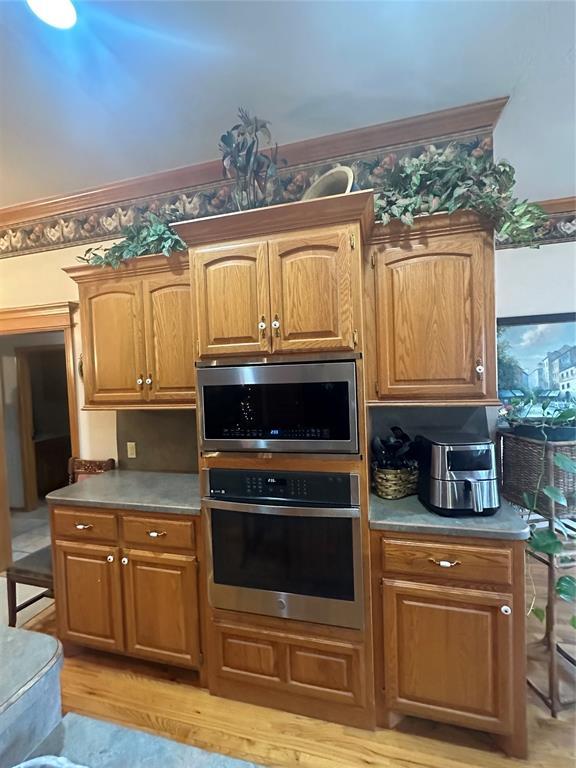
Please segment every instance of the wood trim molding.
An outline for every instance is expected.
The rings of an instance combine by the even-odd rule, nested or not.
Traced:
[[[38,305],[5,309],[0,309],[0,335],[59,330],[64,330],[73,326],[73,313],[79,304],[75,302],[64,302],[54,304]]]
[[[576,197],[566,197],[564,198],[560,198],[542,201],[538,202],[538,205],[542,207],[547,213],[552,214],[572,213],[576,213]]]
[[[62,268],[76,283],[91,282],[121,277],[140,277],[150,274],[157,274],[167,272],[173,275],[182,275],[189,270],[189,261],[187,252],[174,253],[168,258],[160,254],[139,257],[121,264],[118,268],[93,266],[87,264]]]
[[[363,239],[368,240],[374,223],[374,206],[372,189],[346,194],[268,207],[176,223],[171,226],[189,246],[207,245],[232,240],[238,240],[311,227],[360,221]]]
[[[279,147],[279,156],[286,160],[289,166],[310,163],[390,146],[401,145],[474,130],[493,129],[508,101],[508,96],[462,106],[293,143]],[[99,206],[112,205],[139,198],[172,192],[222,180],[221,164],[219,160],[212,161],[112,183],[99,188],[92,189],[61,197],[57,197],[10,206],[0,209],[0,228]]]
[[[6,456],[4,434],[4,417],[3,408],[0,403],[0,571],[3,571],[10,563],[12,559],[11,532],[11,523],[7,477]]]
[[[24,496],[24,510],[28,512],[36,508],[38,504],[36,459],[33,438],[33,412],[29,354],[36,348],[16,348],[18,407],[18,415],[20,450],[22,469],[22,480]],[[45,349],[51,349],[48,345]]]
[[[409,227],[396,220],[392,221],[388,225],[376,224],[373,231],[371,239],[372,244],[392,242],[396,244],[400,242],[423,239],[430,235],[439,236],[460,234],[468,232],[487,231],[492,231],[492,227],[475,213],[468,211],[460,211],[451,214],[445,213],[438,213],[428,216],[416,217],[413,227]]]

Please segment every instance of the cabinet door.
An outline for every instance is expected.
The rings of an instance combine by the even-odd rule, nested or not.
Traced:
[[[80,287],[85,397],[86,403],[98,404],[103,403],[138,403],[146,399],[143,381],[145,374],[145,352],[143,330],[142,288],[140,280],[117,279],[101,281]]]
[[[79,543],[56,542],[54,546],[54,575],[59,637],[98,648],[119,651],[124,649],[121,588],[119,566],[119,551],[116,547]]]
[[[272,330],[273,351],[354,349],[353,330],[351,275],[352,267],[352,250],[359,240],[354,227],[332,227],[273,238],[269,242],[270,292],[272,321],[279,322],[279,327]]]
[[[155,278],[146,279],[143,283],[146,353],[147,366],[146,371],[146,389],[149,401],[162,402],[187,403],[194,402],[194,356],[191,293],[188,272],[181,276],[161,275]]]
[[[485,245],[485,234],[447,237],[412,243],[408,249],[383,245],[375,248],[378,376],[378,391],[381,398],[401,399],[418,398],[477,398],[495,394],[495,369],[493,299],[494,286],[490,255]]]
[[[198,667],[200,662],[197,564],[196,557],[173,554],[157,553],[126,549],[122,551],[122,571],[125,607],[126,649],[130,654],[182,666]]]
[[[512,607],[512,596],[477,590],[445,587],[391,580],[383,580],[383,630],[384,646],[380,651],[384,656],[386,704],[389,710],[498,733],[511,731],[512,711],[511,693],[513,617],[501,611],[504,606]]]
[[[194,266],[194,289],[197,318],[199,356],[217,356],[229,354],[257,353],[270,351],[269,287],[267,244],[250,242],[202,248],[192,251],[191,262]]]

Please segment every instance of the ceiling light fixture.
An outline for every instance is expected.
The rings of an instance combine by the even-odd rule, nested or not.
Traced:
[[[26,0],[27,4],[34,14],[48,25],[61,29],[68,29],[74,26],[77,20],[77,15],[76,10],[71,0]]]

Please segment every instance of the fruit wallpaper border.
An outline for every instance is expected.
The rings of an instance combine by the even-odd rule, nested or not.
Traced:
[[[118,204],[91,208],[14,225],[0,230],[0,259],[78,245],[98,243],[120,237],[123,227],[136,223],[149,211],[168,218],[191,219],[226,213],[235,210],[230,190],[231,180],[221,181],[154,196],[138,198]],[[379,176],[390,162],[408,154],[417,154],[428,144],[433,143],[440,148],[454,141],[464,144],[472,151],[491,133],[486,131],[445,136],[431,142],[386,147],[357,154],[331,158],[321,162],[286,167],[280,169],[281,202],[286,203],[300,200],[304,192],[313,181],[332,167],[339,164],[350,165],[354,171],[356,185],[363,190],[378,185]],[[548,221],[537,231],[537,244],[543,244],[576,240],[576,212],[551,214]],[[513,243],[506,243],[506,248],[515,247]]]

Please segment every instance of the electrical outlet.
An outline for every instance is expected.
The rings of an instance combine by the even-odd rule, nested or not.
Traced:
[[[137,454],[136,451],[136,443],[134,442],[127,442],[126,445],[127,453],[127,457],[130,459],[135,459]]]

